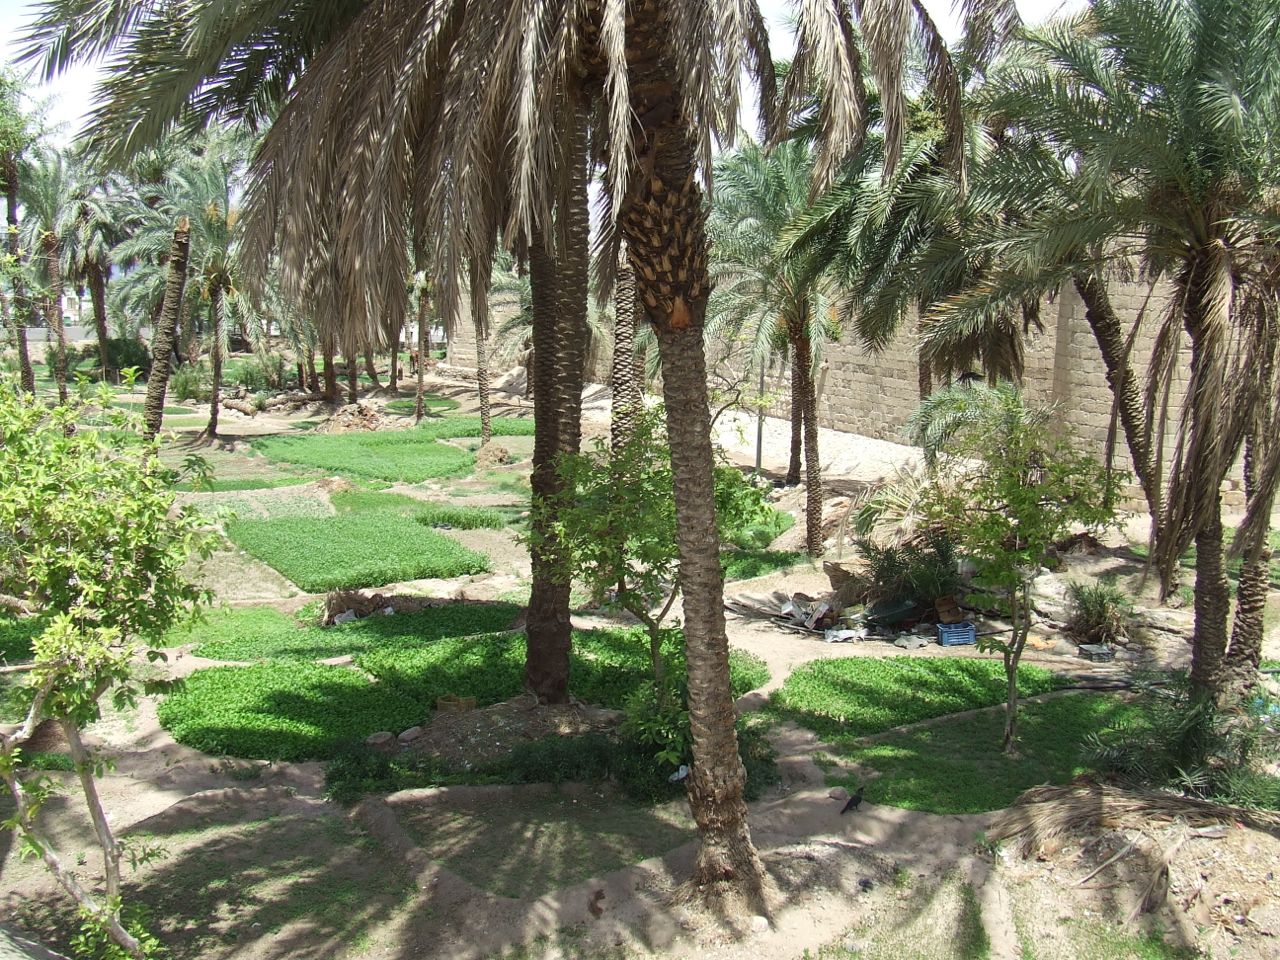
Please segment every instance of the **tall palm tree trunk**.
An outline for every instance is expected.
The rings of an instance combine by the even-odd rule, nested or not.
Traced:
[[[1086,318],[1102,356],[1108,382],[1116,404],[1119,418],[1135,473],[1153,516],[1160,512],[1159,496],[1152,457],[1151,430],[1146,416],[1139,382],[1133,371],[1123,331],[1110,301],[1105,282],[1093,273],[1076,273],[1072,281],[1085,306]]]
[[[161,427],[165,397],[171,369],[175,332],[183,301],[190,248],[190,221],[184,217],[177,222],[169,251],[166,286],[152,336],[152,363],[144,404],[144,420],[145,436],[154,439]]]
[[[425,413],[425,363],[430,343],[428,330],[429,316],[429,302],[425,288],[419,295],[417,324],[418,328],[418,359],[416,370],[415,421],[420,423]]]
[[[636,290],[634,270],[625,262],[619,266],[615,295],[615,330],[613,355],[610,375],[612,396],[611,423],[611,447],[616,451],[622,448],[634,434],[636,418],[642,407],[642,397],[636,373],[635,354],[636,310]]]
[[[113,379],[110,363],[108,343],[109,337],[107,325],[106,300],[107,269],[97,262],[87,264],[86,278],[90,293],[100,360],[102,380]]]
[[[42,238],[42,248],[45,259],[49,286],[48,294],[44,299],[46,324],[53,335],[53,367],[60,401],[65,403],[68,397],[67,382],[67,341],[62,315],[62,287],[63,281],[60,265],[60,253],[56,235],[47,232]]]
[[[214,284],[210,294],[209,316],[211,328],[211,396],[209,421],[205,433],[211,439],[217,437],[223,364],[222,339],[223,329],[222,306],[222,290],[220,284]]]
[[[723,605],[723,578],[714,506],[714,465],[703,337],[706,305],[710,291],[703,198],[697,180],[694,148],[683,125],[681,90],[673,88],[671,78],[679,75],[668,58],[679,43],[673,41],[665,0],[639,0],[627,25],[627,61],[630,75],[629,98],[639,127],[641,168],[632,179],[631,193],[618,211],[618,225],[636,273],[639,300],[656,331],[672,460],[688,680],[688,699],[693,761],[686,789],[701,841],[693,877],[710,894],[723,883],[729,895],[745,897],[756,912],[764,911],[763,869],[751,839],[744,796],[745,772],[738,752]]]
[[[30,308],[23,282],[19,273],[15,272],[13,276],[13,294],[11,320],[19,366],[20,383],[23,390],[31,395],[35,393],[35,379],[26,338],[26,318]],[[15,267],[19,264],[21,254],[18,233],[18,166],[15,158],[11,154],[5,157],[4,168],[6,187],[7,221],[8,225],[7,249]]]
[[[811,557],[821,556],[823,550],[822,524],[823,494],[819,454],[815,385],[812,374],[812,346],[808,336],[802,328],[793,335],[793,354],[796,368],[801,371],[801,403],[803,415],[806,495],[806,549]]]
[[[564,246],[549,251],[539,228],[530,242],[530,272],[533,301],[534,397],[535,441],[532,478],[532,521],[535,533],[531,550],[532,584],[526,619],[526,657],[523,686],[543,703],[568,702],[571,640],[570,598],[572,582],[563,569],[554,511],[564,489],[556,469],[558,457],[579,451],[581,434],[580,417],[587,335],[588,226],[585,110],[577,110],[575,129],[565,148],[574,168],[568,195],[558,214],[564,221],[564,229],[555,231]]]
[[[1270,563],[1273,553],[1264,539],[1256,555],[1245,554],[1237,586],[1236,603],[1229,646],[1224,659],[1224,684],[1239,700],[1251,692],[1258,682],[1265,628],[1265,614],[1271,587]],[[1257,497],[1268,495],[1260,489],[1258,429],[1264,421],[1260,415],[1255,420],[1255,428],[1246,439],[1244,462],[1244,476],[1246,503],[1252,508]],[[1267,503],[1264,515],[1269,515],[1271,503]]]
[[[392,339],[389,374],[389,388],[393,395],[398,394],[400,377],[399,356],[403,339],[404,329],[403,324],[396,329]]]
[[[304,371],[305,375],[305,384],[304,389],[314,393],[320,393],[320,379],[315,364],[315,352],[313,347],[307,346],[305,353]]]
[[[323,393],[326,401],[330,403],[336,403],[339,395],[339,387],[335,361],[336,348],[332,335],[327,335],[322,338],[322,364],[324,387]]]
[[[381,389],[381,384],[378,378],[371,347],[366,345],[363,354],[363,360],[366,374],[371,381],[373,387],[376,391]]]
[[[481,423],[481,445],[487,444],[492,438],[490,379],[487,350],[488,316],[488,292],[481,284],[473,282],[471,291],[472,313],[476,345],[477,385]]]
[[[799,484],[802,472],[803,441],[804,429],[804,389],[805,375],[804,370],[793,349],[791,357],[790,379],[791,383],[790,404],[791,431],[790,438],[790,456],[788,470],[784,481],[787,486],[795,486]]]

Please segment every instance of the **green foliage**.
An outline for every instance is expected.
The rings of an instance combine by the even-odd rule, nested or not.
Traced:
[[[1113,583],[1102,581],[1087,583],[1071,581],[1067,588],[1069,611],[1067,630],[1089,643],[1114,643],[1117,639],[1127,637],[1130,618],[1133,612],[1133,602],[1122,589]]]
[[[417,524],[407,524],[394,510],[371,510],[323,518],[298,517],[263,520],[230,520],[225,527],[231,540],[308,592],[323,592],[335,589],[369,587],[422,578],[446,578],[488,571],[490,562],[485,555],[466,548],[453,539]]]
[[[892,601],[912,601],[930,606],[939,598],[953,594],[961,587],[955,549],[949,537],[938,531],[930,531],[925,536],[898,544],[881,545],[871,540],[858,540],[857,545],[867,562],[870,594],[873,599]]]
[[[999,740],[1003,719],[998,711],[987,711],[948,719],[921,729],[890,734],[869,744],[848,743],[836,749],[841,761],[859,768],[857,775],[828,777],[830,783],[851,787],[866,782],[865,770],[877,773],[866,790],[870,802],[941,814],[973,814],[1007,807],[1025,790],[1043,783],[1064,783],[1091,768],[1088,759],[1082,754],[1081,743],[1094,732],[1123,723],[1137,711],[1119,698],[1089,694],[1078,694],[1025,704],[1021,709],[1019,750],[1016,756],[978,746]]]
[[[137,370],[141,379],[149,377],[152,361],[149,349],[135,337],[116,337],[107,339],[107,356],[110,369],[116,371],[131,368]],[[67,373],[96,380],[100,377],[100,356],[97,341],[78,348],[69,348],[67,352]]]
[[[276,760],[305,760],[330,756],[341,746],[380,730],[401,731],[426,719],[425,705],[347,668],[294,661],[269,661],[246,667],[216,667],[197,671],[186,679],[182,687],[159,703],[159,720],[177,741],[210,754]]]
[[[334,757],[342,746],[382,729],[398,731],[428,719],[441,695],[474,696],[481,707],[519,695],[523,682],[524,636],[514,633],[461,636],[480,613],[449,607],[414,615],[369,618],[326,632],[342,639],[331,647],[297,648],[275,643],[272,655],[291,657],[330,650],[355,651],[358,670],[280,659],[243,667],[217,667],[198,671],[160,705],[160,721],[179,742],[211,753],[262,759],[309,759]],[[621,709],[628,695],[646,680],[649,666],[639,630],[575,631],[572,658],[571,688],[581,700]],[[767,681],[768,672],[759,660],[734,650],[729,661],[735,696]],[[441,638],[429,639],[433,629]],[[237,642],[251,647],[251,639]]]
[[[166,646],[194,645],[192,654],[210,659],[244,661],[286,659],[319,660],[377,650],[414,650],[434,640],[505,630],[516,620],[520,608],[510,603],[452,603],[418,612],[384,616],[378,615],[330,627],[322,627],[277,610],[271,607],[225,607],[214,610],[198,621],[166,634]]]
[[[472,453],[436,440],[480,436],[479,418],[473,417],[452,417],[424,422],[415,429],[337,434],[269,437],[255,442],[255,447],[271,459],[322,470],[327,473],[394,482],[419,483],[426,480],[465,475],[475,462]],[[533,435],[532,421],[505,417],[493,417],[494,436],[514,436]]]
[[[242,387],[250,393],[282,389],[287,375],[284,357],[279,354],[267,354],[261,357],[235,358],[228,360],[223,369],[223,382]]]
[[[446,526],[461,529],[500,529],[506,526],[509,518],[507,513],[493,508],[474,508],[426,501],[404,494],[370,491],[343,491],[331,495],[330,499],[336,509],[343,513],[355,513],[373,510],[389,510],[398,512],[428,527]]]
[[[764,549],[736,549],[723,552],[721,556],[721,564],[726,581],[745,580],[788,569],[806,561],[807,557],[802,552]]]
[[[202,361],[195,364],[182,364],[171,371],[167,387],[168,396],[180,402],[190,401],[208,402],[212,396],[211,375],[207,366]]]
[[[837,743],[956,712],[992,706],[1004,702],[1006,681],[999,661],[964,658],[931,659],[850,657],[809,662],[794,671],[772,698],[770,709],[815,731],[827,742]],[[1059,679],[1043,668],[1024,666],[1019,669],[1019,682],[1026,695],[1048,692],[1061,684]]]
[[[425,393],[423,399],[425,412],[433,416],[456,409],[460,406],[457,400],[430,393]],[[401,399],[389,400],[384,407],[387,412],[404,415],[413,415],[416,411],[416,399]]]
[[[1086,756],[1101,771],[1142,787],[1173,790],[1208,799],[1241,806],[1280,809],[1280,778],[1266,768],[1280,757],[1280,733],[1275,726],[1280,707],[1264,695],[1257,697],[1242,714],[1228,714],[1216,709],[1210,700],[1193,696],[1185,676],[1178,675],[1165,682],[1143,682],[1138,685],[1140,709],[1114,730],[1090,733],[1086,741]]]
[[[82,909],[79,914],[79,930],[70,942],[74,953],[83,960],[132,960],[136,955],[122,947],[114,941],[101,917]],[[142,957],[152,960],[169,956],[168,952],[157,938],[147,930],[150,925],[147,912],[140,907],[130,906],[122,911],[121,922],[123,927],[138,942]]]
[[[28,660],[32,654],[32,645],[34,640],[48,625],[48,617],[20,617],[0,615],[0,662],[9,663]]]

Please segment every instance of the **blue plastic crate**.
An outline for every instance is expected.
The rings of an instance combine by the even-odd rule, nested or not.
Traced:
[[[941,623],[937,624],[938,642],[942,646],[950,646],[970,644],[976,644],[976,629],[973,623],[968,621],[964,621],[954,624],[945,624]]]

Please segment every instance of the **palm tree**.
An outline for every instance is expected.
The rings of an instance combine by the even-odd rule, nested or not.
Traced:
[[[22,171],[19,194],[26,216],[21,234],[28,249],[39,252],[38,264],[44,289],[42,298],[45,321],[53,337],[53,367],[60,401],[67,401],[67,341],[62,312],[65,278],[62,269],[64,238],[71,232],[77,212],[76,187],[68,160],[59,152],[44,147],[29,158]]]
[[[765,23],[753,0],[552,2],[536,5],[389,0],[353,8],[304,3],[274,15],[232,16],[215,0],[134,10],[93,0],[53,0],[33,28],[55,70],[72,57],[112,52],[117,70],[99,112],[99,150],[120,155],[161,134],[184,113],[260,116],[284,78],[299,77],[254,163],[245,262],[267,264],[269,251],[280,248],[282,278],[328,331],[367,326],[370,298],[396,322],[404,316],[407,239],[428,255],[445,317],[455,309],[464,264],[488,266],[497,234],[528,246],[541,233],[551,251],[555,226],[575,224],[579,161],[564,145],[585,143],[576,126],[598,106],[592,140],[605,160],[606,205],[599,263],[611,272],[622,241],[636,276],[639,309],[656,331],[673,463],[694,759],[688,792],[702,840],[695,875],[712,890],[724,883],[762,907],[762,870],[748,831],[728,672],[703,336],[709,282],[703,196],[715,137],[732,138],[743,66],[759,80],[765,106],[776,102]],[[796,85],[821,84],[826,106],[815,167],[824,182],[862,133],[861,58],[843,0],[810,0],[800,6]],[[938,33],[921,6],[876,7],[867,34],[871,65],[885,94],[890,159],[901,137],[901,71],[906,35],[914,28],[936,41]],[[939,42],[926,45],[941,103],[958,106],[955,68]],[[308,24],[305,42],[283,49],[278,39],[296,34],[298,22]],[[569,330],[579,307],[565,304],[558,321]],[[92,33],[76,25],[87,6],[96,16]],[[566,269],[587,259],[581,246],[563,259]],[[560,231],[586,244],[585,230]]]
[[[33,141],[31,122],[22,104],[22,87],[12,74],[0,72],[0,175],[3,179],[7,208],[8,231],[6,248],[9,261],[8,267],[13,289],[13,297],[7,314],[18,360],[21,389],[29,393],[35,393],[35,380],[26,339],[24,317],[29,308],[21,267],[22,258],[19,235],[19,206],[20,172],[23,155]]]
[[[152,338],[153,359],[144,402],[144,431],[147,438],[153,439],[161,428],[171,361],[174,351],[175,332],[186,285],[190,246],[190,221],[184,217],[178,220],[173,232],[166,263],[166,283]]]
[[[806,546],[811,556],[822,554],[822,489],[814,376],[819,350],[829,335],[839,333],[829,324],[825,277],[798,258],[780,255],[776,240],[790,222],[808,208],[813,178],[812,148],[802,140],[790,140],[767,152],[752,141],[716,164],[717,188],[707,229],[713,252],[712,278],[717,288],[709,303],[710,329],[726,327],[735,340],[745,335],[752,341],[752,363],[765,364],[781,340],[790,353],[793,374],[792,411],[801,411],[806,485]]]
[[[999,243],[999,254],[1014,275],[1032,273],[1039,262],[1057,270],[1097,271],[1099,256],[1135,264],[1147,278],[1165,280],[1173,291],[1156,331],[1156,350],[1146,382],[1146,423],[1162,423],[1184,333],[1190,345],[1190,374],[1185,395],[1171,415],[1177,430],[1167,480],[1156,496],[1158,512],[1154,557],[1167,582],[1190,543],[1197,546],[1192,681],[1199,695],[1219,699],[1224,695],[1230,602],[1224,566],[1221,484],[1256,426],[1272,385],[1264,374],[1275,352],[1276,238],[1280,208],[1275,186],[1280,165],[1280,145],[1273,134],[1280,115],[1280,33],[1274,29],[1280,9],[1275,0],[1098,0],[1084,13],[1030,35],[1018,61],[994,79],[990,107],[1023,135],[1050,143],[1077,174],[1073,194],[1019,226]],[[1256,469],[1250,517],[1237,536],[1248,561],[1260,560],[1280,466],[1280,450],[1273,443]],[[1158,451],[1151,476],[1159,484],[1163,476]]]
[[[634,434],[636,418],[643,409],[642,378],[636,349],[637,311],[635,274],[624,258],[619,266],[615,286],[614,340],[610,376],[611,396],[611,446],[615,453],[623,449]]]

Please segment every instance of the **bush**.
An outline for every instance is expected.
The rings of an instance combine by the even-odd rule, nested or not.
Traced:
[[[223,382],[242,387],[249,393],[255,393],[281,389],[286,379],[286,364],[283,356],[279,354],[269,354],[264,356],[229,360],[224,369]]]
[[[1128,596],[1115,584],[1102,581],[1091,584],[1072,581],[1067,586],[1069,612],[1067,630],[1088,643],[1113,643],[1118,639],[1126,638],[1129,622],[1134,607]]]
[[[1168,682],[1144,680],[1138,686],[1137,712],[1112,732],[1090,734],[1086,742],[1086,758],[1102,772],[1143,787],[1172,790],[1202,798],[1241,806],[1280,809],[1280,778],[1266,770],[1280,755],[1280,733],[1275,722],[1280,706],[1261,695],[1242,713],[1223,713],[1210,700],[1194,698],[1186,676],[1179,673]]]
[[[870,598],[892,602],[910,601],[930,606],[938,599],[955,593],[961,585],[954,546],[944,533],[931,532],[923,537],[899,544],[883,546],[865,538],[856,542],[867,562]]]
[[[136,338],[117,338],[108,338],[107,345],[108,365],[113,372],[132,367],[138,369],[140,379],[146,379],[150,373],[152,361],[149,348]],[[97,342],[86,344],[78,349],[72,348],[67,351],[67,373],[83,374],[93,380],[100,379],[100,355]]]
[[[167,388],[169,397],[180,402],[185,401],[208,402],[211,398],[211,375],[206,365],[202,361],[196,364],[181,364],[171,372]]]
[[[808,560],[803,553],[796,551],[782,551],[763,549],[728,550],[721,554],[721,563],[726,581],[744,580],[762,576],[781,570],[788,569]]]
[[[335,589],[369,587],[422,578],[448,578],[488,571],[489,557],[465,547],[449,537],[415,524],[408,524],[394,511],[369,511],[322,518],[299,517],[264,520],[232,520],[227,523],[227,534],[234,543],[275,569],[306,592],[324,592]]]

